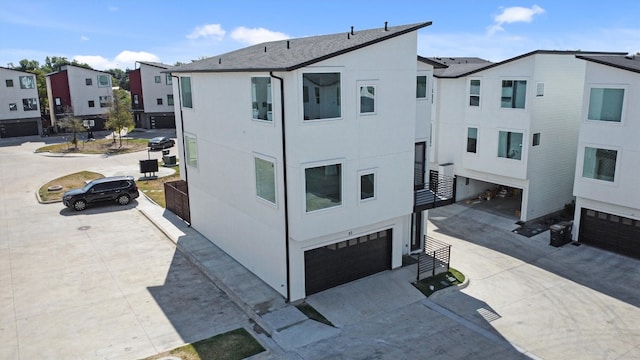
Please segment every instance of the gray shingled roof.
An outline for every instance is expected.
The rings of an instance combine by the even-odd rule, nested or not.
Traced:
[[[628,55],[624,56],[618,55],[619,56],[611,55],[576,55],[577,58],[582,59],[617,68],[633,72],[640,73],[640,55]]]
[[[163,69],[167,69],[173,66],[161,63],[145,61],[137,61],[138,63],[161,68]]]
[[[364,47],[429,26],[431,22],[413,24],[365,30],[354,30],[352,35],[350,31],[337,34],[307,37],[268,42],[248,47],[216,56],[171,68],[170,72],[174,73],[185,72],[221,72],[244,71],[290,71]]]
[[[442,78],[455,78],[467,73],[492,65],[493,63],[487,60],[475,57],[438,57],[426,58],[419,56],[417,60],[434,65],[434,76]]]

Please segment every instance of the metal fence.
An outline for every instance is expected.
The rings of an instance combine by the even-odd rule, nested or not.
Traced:
[[[188,223],[190,223],[190,213],[188,191],[188,184],[182,180],[177,180],[179,181],[165,182],[164,184],[166,208]]]
[[[421,280],[421,279],[434,276],[440,273],[447,272],[449,269],[450,253],[451,245],[445,243],[428,236],[425,236],[424,247],[424,251],[419,254],[418,259],[417,281]]]

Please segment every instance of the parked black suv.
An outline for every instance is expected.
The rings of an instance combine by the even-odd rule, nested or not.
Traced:
[[[114,177],[107,177],[90,181],[85,187],[77,189],[70,190],[64,193],[63,198],[63,204],[70,208],[80,211],[84,210],[88,204],[106,201],[115,201],[122,205],[128,204],[130,200],[139,197],[138,188],[132,176],[116,176]]]

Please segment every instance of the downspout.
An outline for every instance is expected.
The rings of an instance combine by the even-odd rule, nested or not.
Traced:
[[[283,158],[283,167],[284,209],[285,231],[286,280],[287,292],[286,302],[289,302],[291,298],[290,281],[290,260],[289,237],[289,226],[288,203],[287,171],[286,142],[285,119],[284,81],[284,79],[273,74],[273,70],[268,73],[273,78],[278,79],[280,83],[280,95],[281,117],[282,146]]]
[[[176,78],[178,82],[178,98],[180,106],[179,111],[182,134],[180,134],[182,143],[183,143],[182,150],[182,157],[184,165],[184,171],[185,181],[188,185],[188,175],[186,151],[186,146],[184,142],[184,129],[183,112],[181,92],[181,85],[179,76],[172,75],[171,74],[172,78]],[[190,222],[188,226],[191,226]]]

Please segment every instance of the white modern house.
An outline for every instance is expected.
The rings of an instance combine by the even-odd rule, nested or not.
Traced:
[[[71,65],[63,65],[60,70],[46,75],[46,81],[52,125],[55,126],[59,120],[65,116],[65,112],[70,109],[73,116],[86,120],[92,121],[94,130],[103,129],[106,119],[105,115],[109,110],[112,99],[112,91],[111,74],[104,72]]]
[[[637,138],[640,133],[640,57],[636,55],[625,56],[621,55],[577,55],[578,60],[585,62],[586,72],[583,94],[584,98],[580,120],[580,129],[575,176],[574,192],[576,203],[573,232],[573,239],[630,256],[640,258],[640,193],[637,188],[640,183],[640,143]]]
[[[0,91],[0,138],[34,135],[42,134],[41,114],[36,79],[36,75],[26,72],[0,67],[0,75],[2,91]]]
[[[138,68],[128,72],[130,82],[131,102],[134,123],[136,127],[149,129],[162,128],[175,128],[175,123],[174,102],[172,81],[173,81],[171,74],[162,72],[171,67],[165,64],[153,62],[145,62],[137,61]]]
[[[520,207],[513,209],[512,216],[522,222],[561,210],[573,200],[573,185],[575,174],[576,155],[583,103],[584,79],[587,63],[574,56],[587,52],[536,50],[495,64],[476,58],[431,58],[422,60],[434,65],[435,87],[435,101],[433,113],[433,135],[430,166],[456,175],[456,200],[475,198],[486,190],[498,189],[521,198]]]
[[[175,111],[179,145],[182,150],[181,175],[188,185],[191,225],[288,299],[297,300],[316,292],[381,271],[401,267],[403,254],[420,249],[424,227],[422,211],[429,206],[414,201],[416,179],[424,181],[431,106],[430,78],[432,65],[416,63],[417,31],[432,23],[424,23],[352,31],[336,34],[269,42],[172,68],[174,91],[180,101]]]

